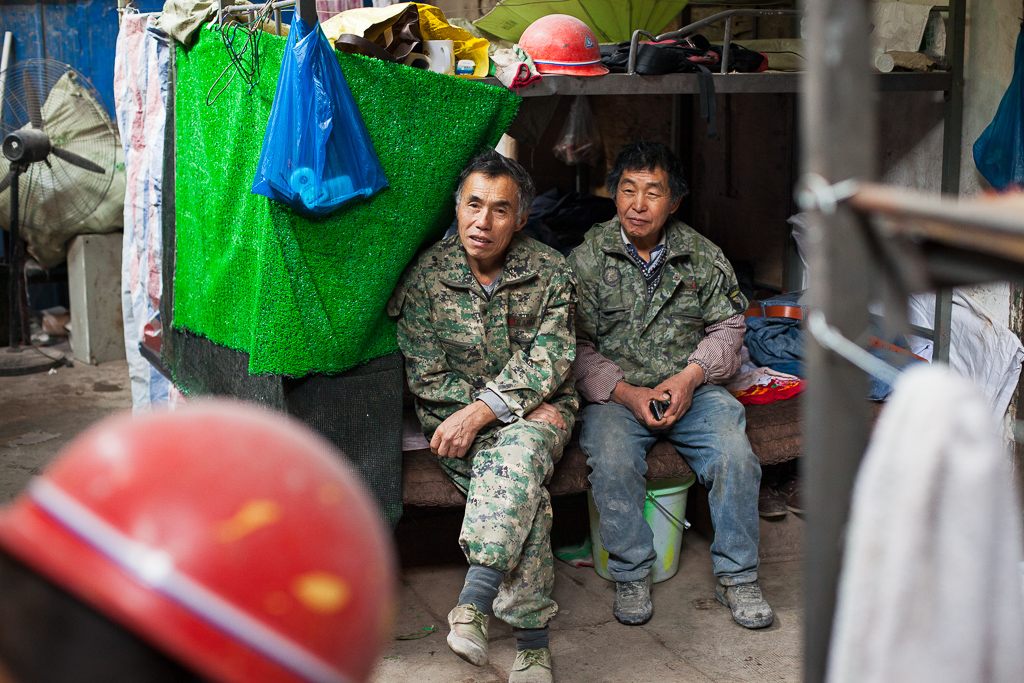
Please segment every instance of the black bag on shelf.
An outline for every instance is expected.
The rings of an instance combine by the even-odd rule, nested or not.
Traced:
[[[701,33],[686,38],[667,40],[655,43],[643,42],[638,45],[636,73],[643,75],[655,75],[704,71],[715,71],[721,63],[723,47],[711,44]],[[730,44],[729,63],[731,70],[742,72],[764,71],[767,67],[767,56],[735,44]],[[613,72],[623,73],[627,71],[630,43],[626,42],[602,50],[602,63]]]

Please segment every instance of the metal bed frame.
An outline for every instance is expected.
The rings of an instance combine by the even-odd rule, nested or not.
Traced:
[[[851,348],[868,326],[869,283],[879,280],[902,292],[921,283],[907,272],[924,273],[928,284],[945,287],[991,279],[1024,279],[1024,218],[983,203],[955,202],[870,184],[876,157],[873,92],[942,91],[945,95],[941,190],[948,195],[958,194],[963,100],[963,55],[966,0],[948,0],[950,29],[947,41],[948,72],[875,74],[870,66],[869,29],[870,0],[804,0],[808,31],[805,73],[713,74],[715,91],[722,94],[800,93],[803,142],[801,204],[815,214],[823,245],[813,263],[811,293],[818,314],[809,325],[807,352],[809,380],[804,409],[804,472],[807,524],[804,547],[805,614],[804,635],[804,679],[821,682],[825,677],[843,540],[853,482],[868,439],[867,379],[861,367],[874,368]],[[673,111],[674,128],[682,96],[700,93],[696,74],[645,76],[629,73],[593,78],[549,76],[519,92],[527,98],[555,95],[625,95],[670,94],[679,96]],[[948,359],[951,289],[942,289],[937,299],[935,327],[935,359]],[[281,9],[294,5],[300,16],[315,15],[315,0],[286,0],[273,5],[279,27]],[[264,5],[221,6],[221,17],[238,12],[252,15]],[[655,39],[682,36],[710,23],[703,20]],[[726,42],[731,42],[731,19],[752,9],[726,12]],[[631,44],[630,71],[635,71],[635,48],[643,32],[635,32]],[[762,17],[788,10],[760,10]],[[118,0],[121,12],[131,0]]]

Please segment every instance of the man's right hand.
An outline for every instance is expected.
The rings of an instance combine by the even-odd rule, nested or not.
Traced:
[[[651,429],[659,429],[667,427],[670,421],[664,417],[657,421],[651,413],[649,406],[651,400],[666,401],[670,400],[670,396],[666,391],[634,386],[624,381],[619,381],[612,392],[611,399],[616,402],[630,409],[639,422]]]
[[[466,455],[480,430],[496,420],[494,412],[483,401],[477,400],[457,411],[443,421],[434,432],[430,444],[431,451],[436,455],[442,457],[462,458]]]

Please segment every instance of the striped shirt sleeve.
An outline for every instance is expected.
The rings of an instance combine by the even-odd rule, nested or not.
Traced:
[[[576,388],[585,400],[592,403],[608,403],[615,386],[624,378],[624,373],[618,365],[598,352],[592,342],[582,339],[577,339],[576,359],[573,363],[573,371],[576,381]]]
[[[739,314],[705,327],[705,335],[687,361],[699,365],[704,371],[706,383],[720,384],[736,373],[741,363],[739,354],[746,326],[743,314]]]

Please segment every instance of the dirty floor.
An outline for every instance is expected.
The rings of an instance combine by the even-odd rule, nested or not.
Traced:
[[[748,631],[734,624],[725,608],[715,601],[708,540],[692,529],[684,535],[679,574],[654,587],[655,616],[642,627],[623,627],[611,617],[612,585],[591,570],[557,563],[555,597],[561,609],[551,628],[556,679],[562,683],[643,682],[647,683],[800,681],[800,635],[802,629],[800,539],[803,521],[791,515],[778,522],[762,522],[761,584],[776,613],[775,625],[761,631]],[[514,641],[508,628],[492,619],[490,665],[477,668],[457,658],[447,649],[445,617],[460,589],[464,571],[455,540],[459,522],[457,510],[412,510],[403,518],[396,535],[403,547],[400,604],[392,640],[377,669],[372,683],[496,683],[506,680],[514,655]],[[95,366],[80,364],[45,374],[0,379],[0,502],[9,500],[62,446],[95,420],[131,405],[126,363],[113,362]],[[556,501],[556,537],[568,538],[585,533],[585,513],[581,513],[582,499]]]

